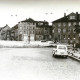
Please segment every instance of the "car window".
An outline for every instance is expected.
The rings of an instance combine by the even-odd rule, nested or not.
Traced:
[[[66,47],[64,46],[59,46],[58,49],[66,49]]]

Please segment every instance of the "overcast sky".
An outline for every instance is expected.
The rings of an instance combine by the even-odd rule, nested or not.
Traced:
[[[25,18],[29,18],[29,17],[34,19],[35,20],[45,20],[51,23],[53,21],[64,16],[64,13],[68,14],[72,12],[79,12],[80,14],[80,0],[0,0],[0,27],[2,27],[6,25],[7,24],[11,27],[18,23],[18,22],[27,19]]]

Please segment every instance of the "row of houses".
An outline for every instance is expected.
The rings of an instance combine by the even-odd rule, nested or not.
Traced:
[[[47,21],[36,21],[31,18],[30,18],[19,22],[18,21],[18,25],[17,23],[14,27],[10,28],[7,24],[5,27],[1,28],[1,32],[0,30],[1,34],[1,38],[0,39],[3,40],[11,40],[22,41],[26,41],[24,40],[29,41],[35,41],[39,40],[37,41],[42,40],[51,40],[52,38],[51,39],[52,33],[52,25],[51,27]],[[5,32],[4,33],[4,34],[1,33]]]
[[[63,17],[52,22],[52,26],[51,24],[50,26],[48,22],[44,20],[45,21],[36,21],[31,18],[18,22],[19,23],[14,26],[15,27],[10,28],[7,24],[6,26],[1,28],[0,31],[0,39],[3,40],[9,40],[24,41],[35,41],[39,40],[37,41],[42,40],[54,40],[55,42],[68,43],[79,43],[80,39],[80,38],[79,34],[76,34],[75,30],[75,26],[78,25],[80,26],[80,14],[77,13],[79,12],[73,13],[73,12],[67,15],[66,14],[65,12]]]
[[[63,42],[68,43],[79,43],[80,41],[80,35],[76,33],[75,29],[76,25],[80,26],[80,14],[78,12],[74,13],[73,12],[67,15],[66,14],[65,12],[63,17],[52,22],[53,31],[52,32],[53,39],[56,41],[63,43]]]

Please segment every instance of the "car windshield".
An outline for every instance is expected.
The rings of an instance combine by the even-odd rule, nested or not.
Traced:
[[[58,49],[62,49],[66,50],[66,47],[64,46],[59,46]]]

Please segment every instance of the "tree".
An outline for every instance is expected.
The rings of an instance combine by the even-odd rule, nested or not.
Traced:
[[[79,43],[75,46],[80,47],[80,26],[79,25],[75,25],[75,30],[76,32],[79,36]]]

